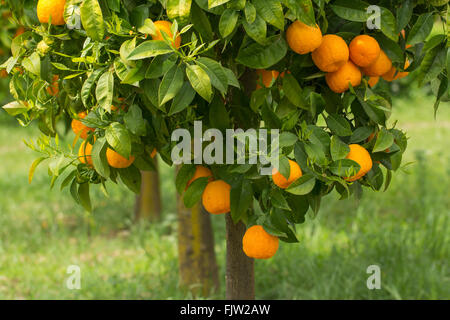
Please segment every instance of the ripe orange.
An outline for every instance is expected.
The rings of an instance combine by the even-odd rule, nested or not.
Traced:
[[[289,26],[286,32],[287,41],[291,49],[295,52],[299,54],[306,54],[314,51],[321,45],[322,41],[322,32],[318,26],[314,27],[309,26],[297,20]]]
[[[272,173],[272,179],[274,183],[274,184],[283,189],[285,189],[296,180],[302,176],[302,172],[300,166],[295,162],[291,160],[289,160],[290,168],[290,172],[289,179],[287,179],[275,168],[273,168]]]
[[[106,157],[107,157],[107,161],[110,166],[114,168],[127,168],[132,165],[135,160],[135,156],[131,156],[127,159],[118,153],[113,150],[109,148],[107,148]]]
[[[15,38],[20,35],[24,33],[25,32],[25,28],[23,26],[19,26],[18,29],[17,29],[15,34],[14,37]]]
[[[379,45],[377,41],[373,37],[366,35],[359,35],[352,40],[349,46],[350,58],[355,65],[362,67],[366,67],[370,65],[375,62],[378,58],[381,50]]]
[[[383,79],[389,82],[403,78],[409,75],[409,72],[397,72],[397,70],[393,65],[391,68],[386,74],[382,75]],[[408,60],[405,62],[404,69],[406,69],[409,67],[410,63]]]
[[[263,86],[267,87],[267,88],[271,86],[273,81],[275,81],[278,77],[280,73],[279,72],[274,70],[272,71],[265,70],[261,69],[260,69],[256,71],[256,72],[258,76],[257,90],[261,88],[261,85],[258,83],[261,82],[265,85]]]
[[[381,76],[386,73],[391,69],[392,65],[392,63],[390,59],[385,53],[382,49],[378,58],[374,63],[367,67],[365,67],[361,69],[365,75],[371,76],[373,77],[377,76]]]
[[[256,225],[249,228],[245,233],[242,242],[244,252],[248,257],[258,259],[268,259],[274,256],[278,249],[279,245],[279,239],[276,237],[266,232],[263,227],[259,225]]]
[[[197,167],[196,165],[196,170],[193,177],[188,181],[187,186],[188,187],[197,179],[204,177],[210,177],[210,181],[214,180],[213,179],[213,175],[210,169],[200,165],[198,165]]]
[[[154,24],[157,30],[157,34],[156,35],[152,35],[152,39],[155,40],[164,40],[161,31],[166,33],[167,36],[172,39],[173,35],[171,31],[172,23],[168,21],[161,21],[163,20],[154,22]],[[173,44],[177,49],[180,47],[181,43],[181,37],[177,36]]]
[[[78,137],[78,135],[84,140],[86,140],[88,136],[90,131],[95,131],[95,129],[93,128],[88,127],[85,125],[79,120],[75,119],[73,119],[71,125],[73,131]],[[83,119],[87,116],[86,112],[82,112],[78,114],[79,119]]]
[[[221,180],[217,180],[208,183],[202,195],[202,202],[205,210],[212,214],[222,214],[226,213],[230,211],[230,198],[231,186],[227,183]]]
[[[325,72],[335,72],[347,62],[349,58],[349,49],[345,41],[339,36],[332,34],[328,34],[323,37],[321,45],[314,51],[312,53],[312,58],[316,66],[321,70]]]
[[[340,93],[347,91],[349,88],[349,81],[353,87],[357,86],[361,83],[362,77],[361,72],[357,66],[350,61],[349,60],[346,64],[341,67],[338,71],[326,74],[326,81],[329,87],[333,92]]]
[[[374,87],[379,81],[380,77],[378,76],[374,77],[370,77],[368,83],[370,87]]]
[[[373,163],[370,155],[368,151],[363,147],[357,144],[352,144],[348,146],[350,147],[350,151],[346,158],[357,162],[360,166],[359,172],[354,175],[346,178],[345,179],[350,182],[355,181],[361,178],[365,175],[371,170]]]
[[[93,146],[88,142],[85,141],[81,144],[78,155],[80,162],[93,166],[92,158],[91,153],[92,155],[92,150]]]
[[[53,75],[52,80],[52,84],[46,88],[46,91],[52,96],[57,96],[59,93],[59,84],[58,79],[59,81],[59,76],[57,75]]]
[[[1,71],[0,69],[0,78],[4,78],[8,77],[8,71],[7,73],[6,69],[2,69]]]
[[[51,24],[56,25],[65,25],[64,16],[64,9],[66,0],[39,0],[37,6],[37,13],[40,23],[49,23],[50,18],[51,16]]]
[[[151,156],[152,159],[156,157],[157,154],[157,150],[158,149],[154,148],[150,156]]]

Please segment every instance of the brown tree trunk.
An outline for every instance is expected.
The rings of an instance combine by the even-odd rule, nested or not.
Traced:
[[[226,298],[230,300],[252,300],[255,298],[254,279],[254,260],[246,256],[242,248],[242,239],[246,230],[245,225],[241,222],[234,224],[229,213],[226,216],[226,240],[227,244],[226,265]]]
[[[218,270],[214,248],[214,239],[210,216],[210,214],[205,211],[200,203],[189,209],[184,206],[183,198],[177,194],[178,228],[179,269],[181,285],[185,288],[191,291],[194,296],[201,296],[205,297],[217,291],[220,285],[218,274]]]
[[[161,211],[162,209],[161,202],[160,183],[158,170],[154,171],[142,171],[141,174],[142,175],[141,192],[136,198],[135,209],[135,218],[138,222],[138,220],[145,220],[156,221],[160,220],[161,216]],[[155,163],[157,167],[157,165],[156,158]]]

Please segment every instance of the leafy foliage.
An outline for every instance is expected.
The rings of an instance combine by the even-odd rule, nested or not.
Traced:
[[[66,26],[40,25],[30,1],[7,1],[14,16],[31,30],[11,40],[12,56],[0,66],[11,74],[10,89],[15,101],[3,107],[24,125],[36,120],[43,134],[38,147],[30,145],[43,155],[33,164],[30,177],[38,164],[49,158],[53,186],[63,170],[72,170],[61,187],[69,187],[74,199],[90,211],[89,189],[91,184],[104,185],[105,181],[121,182],[132,191],[139,192],[139,170],[151,170],[153,166],[150,153],[156,148],[164,161],[171,164],[171,133],[179,127],[193,131],[194,121],[202,120],[204,129],[253,128],[281,129],[281,173],[288,176],[287,159],[295,159],[304,175],[283,191],[274,186],[268,177],[257,174],[263,164],[210,165],[215,177],[231,184],[231,214],[234,220],[262,224],[271,233],[288,242],[297,241],[293,231],[296,224],[303,223],[306,211],[318,212],[322,198],[335,188],[344,199],[354,194],[360,195],[362,187],[378,190],[388,186],[392,172],[400,168],[402,155],[408,145],[405,133],[394,127],[385,127],[392,108],[389,93],[381,87],[369,88],[367,81],[343,94],[333,93],[326,85],[323,73],[316,68],[308,55],[300,56],[288,49],[284,33],[291,21],[300,20],[309,25],[319,25],[323,33],[338,33],[347,41],[364,32],[373,35],[397,67],[403,69],[406,59],[412,62],[407,71],[416,71],[422,85],[431,82],[438,88],[436,107],[449,97],[448,74],[450,70],[448,38],[442,35],[429,37],[435,19],[443,20],[445,31],[448,6],[410,1],[382,1],[338,0],[334,1],[288,0],[146,0],[130,1],[68,0],[65,9]],[[64,150],[57,143],[56,122],[66,116],[74,119],[80,111],[89,111],[82,123],[96,130],[88,139],[93,146],[93,165],[79,163],[76,152]],[[359,168],[358,163],[345,158],[352,143],[359,143],[369,151],[374,162],[372,169],[363,179],[350,183],[344,178]],[[137,160],[127,169],[110,168],[104,153],[110,147],[124,157],[134,156]],[[187,188],[184,199],[189,207],[199,200],[208,180],[200,179]],[[367,9],[371,3],[381,7],[381,30],[368,30],[364,23],[368,17]],[[273,80],[270,86],[257,86],[256,69],[276,70],[284,75]],[[183,185],[193,176],[192,167],[182,166],[177,183],[178,192],[185,191]],[[161,32],[162,40],[156,38],[155,20],[172,20],[172,28]],[[56,74],[59,78],[59,94],[53,96],[49,90]],[[404,28],[406,37],[398,36]],[[175,45],[181,36],[181,46]]]

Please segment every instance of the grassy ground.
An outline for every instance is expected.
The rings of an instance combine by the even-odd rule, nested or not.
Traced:
[[[450,105],[441,105],[437,122],[433,120],[432,101],[419,90],[412,90],[411,97],[396,100],[392,119],[399,119],[398,127],[407,129],[410,137],[410,146],[404,162],[415,162],[396,175],[389,191],[385,193],[366,192],[359,204],[353,199],[339,202],[334,194],[325,199],[319,216],[298,228],[301,243],[292,245],[282,244],[276,256],[272,260],[256,262],[256,285],[257,299],[450,299],[449,243],[450,227],[450,169],[448,165],[450,158]],[[27,183],[28,168],[35,156],[20,140],[36,137],[37,129],[23,129],[2,115],[0,119],[0,189],[2,193],[0,200],[0,299],[181,299],[190,297],[178,289],[177,251],[175,229],[173,172],[167,167],[162,167],[164,206],[164,220],[160,225],[132,224],[134,197],[122,188],[111,186],[109,200],[100,191],[94,194],[95,211],[92,217],[86,216],[83,211],[73,203],[69,193],[47,188],[49,180],[44,168],[39,169],[32,184]],[[224,222],[222,217],[213,217],[217,256],[220,267],[222,287],[216,298],[224,297],[224,269],[225,261]],[[72,264],[80,266],[82,274],[82,290],[68,290],[65,285],[67,267]],[[369,291],[366,286],[367,266],[376,264],[381,268],[382,289]]]

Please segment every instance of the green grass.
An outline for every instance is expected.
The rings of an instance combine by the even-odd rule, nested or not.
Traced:
[[[399,119],[397,127],[406,129],[410,138],[405,162],[414,162],[395,175],[391,188],[385,193],[366,192],[360,201],[353,199],[338,201],[335,193],[323,200],[322,209],[317,217],[298,227],[298,235],[301,240],[298,244],[282,244],[274,259],[256,262],[256,290],[258,299],[450,299],[449,243],[450,227],[450,169],[448,165],[450,158],[450,112],[448,103],[441,105],[436,122],[433,118],[432,100],[414,87],[409,98],[396,101],[392,120]],[[38,136],[36,128],[24,129],[3,115],[0,119],[0,189],[2,193],[0,200],[0,299],[181,299],[191,297],[179,289],[178,275],[173,176],[172,170],[164,165],[161,169],[165,220],[156,226],[148,223],[133,224],[133,208],[134,196],[121,187],[109,185],[110,198],[106,198],[99,190],[94,191],[93,200],[96,208],[92,216],[86,216],[82,209],[74,204],[68,192],[48,189],[49,179],[44,167],[39,168],[31,185],[27,181],[28,168],[36,155],[20,141]],[[213,217],[217,253],[222,286],[215,298],[224,298],[225,235],[223,217]],[[66,269],[71,264],[80,265],[82,273],[82,289],[72,291],[65,288]],[[382,289],[370,291],[366,288],[367,267],[374,264],[380,266],[382,274]]]

